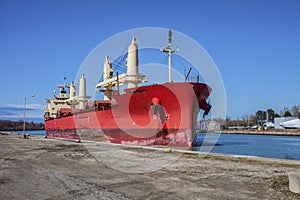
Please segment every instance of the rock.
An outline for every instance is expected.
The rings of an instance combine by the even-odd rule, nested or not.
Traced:
[[[164,148],[163,151],[165,153],[171,153],[172,151],[172,149],[170,148]]]
[[[291,192],[298,193],[300,194],[300,172],[290,172],[289,175],[289,189]]]

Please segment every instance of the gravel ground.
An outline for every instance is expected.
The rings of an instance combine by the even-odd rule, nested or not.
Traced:
[[[288,185],[288,172],[295,171],[300,171],[300,161],[228,156],[212,154],[196,154],[175,152],[167,153],[160,150],[145,149],[100,143],[90,142],[76,143],[72,141],[46,138],[35,136],[28,139],[23,139],[22,135],[0,134],[0,200],[27,199],[33,200],[50,199],[133,199],[244,199],[300,199],[300,195],[289,192]]]

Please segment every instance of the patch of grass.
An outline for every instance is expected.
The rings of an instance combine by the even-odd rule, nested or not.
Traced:
[[[283,176],[285,175],[281,176],[280,176],[272,178],[271,183],[271,187],[276,190],[278,191],[282,191],[284,189],[288,189],[289,183],[289,181],[288,176]]]

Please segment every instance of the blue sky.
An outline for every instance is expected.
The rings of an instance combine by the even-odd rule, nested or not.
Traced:
[[[144,27],[158,27],[171,28],[190,36],[203,46],[210,55],[218,67],[224,82],[227,98],[227,116],[234,118],[247,114],[253,114],[259,109],[273,108],[277,112],[284,107],[291,107],[296,104],[300,104],[299,80],[300,72],[300,2],[296,0],[226,0],[214,0],[204,1],[198,0],[174,1],[167,1],[155,0],[151,1],[131,0],[124,1],[66,0],[62,1],[56,0],[49,1],[45,0],[28,1],[0,0],[0,56],[1,78],[0,118],[7,117],[18,117],[24,115],[21,111],[24,101],[24,97],[36,94],[35,98],[28,98],[29,117],[36,118],[42,118],[45,98],[50,98],[57,84],[62,83],[65,76],[71,81],[75,78],[77,70],[85,58],[94,47],[104,40],[113,35],[129,29]]]

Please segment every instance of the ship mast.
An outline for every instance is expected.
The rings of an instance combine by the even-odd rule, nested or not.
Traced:
[[[178,49],[177,48],[173,49],[172,48],[172,32],[170,28],[169,32],[169,36],[168,41],[169,42],[167,47],[161,49],[162,52],[168,53],[168,58],[169,74],[169,82],[172,82],[172,54],[178,51]]]

